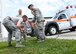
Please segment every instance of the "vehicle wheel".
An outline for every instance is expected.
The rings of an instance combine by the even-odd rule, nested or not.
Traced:
[[[49,29],[49,34],[52,35],[56,34],[57,32],[57,28],[54,26],[50,26]]]
[[[74,26],[73,28],[69,29],[71,31],[75,31],[75,30]]]

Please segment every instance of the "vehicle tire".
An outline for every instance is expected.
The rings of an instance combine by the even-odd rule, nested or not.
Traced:
[[[75,31],[75,27],[74,27],[68,30],[72,31]]]
[[[57,29],[56,26],[50,26],[48,31],[49,31],[50,36],[51,35],[55,35],[57,33]]]

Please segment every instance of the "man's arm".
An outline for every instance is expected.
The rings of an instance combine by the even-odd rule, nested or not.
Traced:
[[[21,22],[24,20],[20,19],[17,23],[16,27],[17,26],[19,28],[21,28]]]
[[[37,22],[44,21],[44,17],[42,15],[41,11],[38,9],[36,9],[35,12],[35,22]]]

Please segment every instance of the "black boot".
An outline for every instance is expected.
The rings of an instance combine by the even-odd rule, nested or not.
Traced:
[[[8,42],[8,47],[12,47],[12,46],[11,42]]]

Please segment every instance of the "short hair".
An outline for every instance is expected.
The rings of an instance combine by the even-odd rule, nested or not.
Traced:
[[[29,8],[34,5],[32,4],[31,4],[27,7]]]
[[[20,11],[22,11],[22,9],[17,10]]]
[[[23,15],[22,18],[29,18],[25,15]]]

